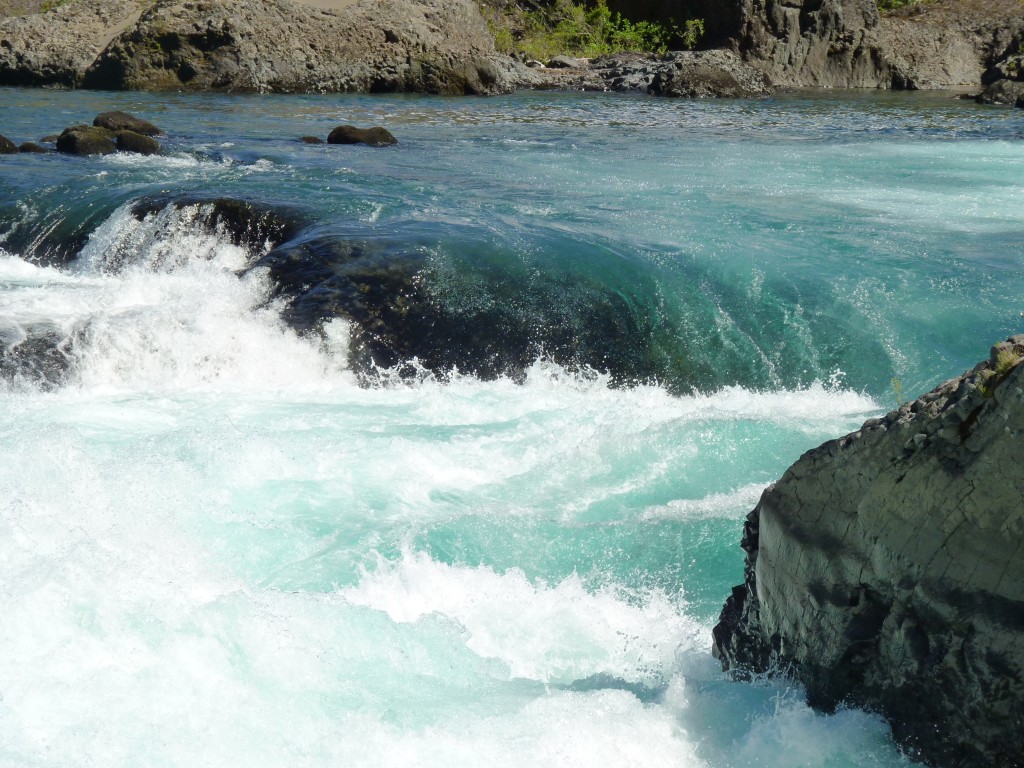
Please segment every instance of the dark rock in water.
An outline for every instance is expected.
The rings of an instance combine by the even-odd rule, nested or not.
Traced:
[[[14,154],[18,152],[18,149],[14,142],[1,135],[0,136],[0,154]]]
[[[160,143],[149,136],[144,135],[128,130],[119,130],[115,137],[116,147],[118,151],[136,153],[146,155],[151,155],[159,153],[161,149]]]
[[[94,120],[94,126],[105,128],[113,132],[130,131],[148,137],[156,136],[162,134],[162,130],[150,122],[121,111],[112,111],[99,114]]]
[[[380,147],[394,145],[398,143],[394,136],[383,127],[373,127],[365,129],[359,128],[349,125],[341,125],[332,130],[327,140],[329,144],[364,144],[374,147]]]
[[[50,153],[50,150],[33,142],[23,142],[18,148],[19,153]]]
[[[777,483],[767,488],[746,522],[741,546],[746,552],[745,582],[734,589],[714,630],[714,652],[727,669],[746,672],[791,671],[806,687],[810,704],[828,710],[844,702],[879,710],[890,720],[895,737],[916,757],[951,768],[1021,768],[1024,758],[1024,502],[1024,334],[994,346],[988,361],[853,433],[804,454]]]
[[[274,246],[295,236],[304,223],[303,217],[285,206],[256,203],[232,198],[207,198],[187,196],[178,198],[154,197],[139,201],[132,208],[132,214],[140,220],[149,215],[158,213],[170,207],[180,209],[191,207],[198,209],[199,215],[196,225],[226,234],[233,244],[247,248],[256,256],[261,255]]]
[[[1000,79],[990,84],[976,97],[976,101],[981,104],[987,104],[1017,106],[1024,106],[1024,82],[1007,79]]]
[[[323,139],[315,136],[303,136],[298,140],[303,143],[316,145],[325,143]]]
[[[355,240],[320,229],[277,247],[252,266],[267,269],[280,295],[290,299],[283,317],[299,331],[317,331],[332,317],[352,320],[349,364],[366,383],[374,381],[379,368],[398,369],[403,375],[415,373],[411,362],[442,377],[456,370],[489,380],[504,375],[519,379],[540,356],[577,371],[585,366],[611,374],[617,384],[654,379],[660,362],[652,341],[651,312],[630,291],[643,295],[653,289],[643,274],[630,271],[619,283],[607,284],[580,272],[549,271],[539,278],[534,270],[511,273],[507,259],[493,258],[486,244],[460,232],[458,256],[449,261],[432,256],[439,247],[434,235]]]
[[[112,154],[117,149],[113,140],[113,133],[107,129],[98,127],[86,126],[77,126],[66,129],[58,138],[55,146],[59,152],[78,155]]]
[[[71,342],[58,327],[42,324],[25,327],[0,323],[0,378],[12,382],[20,382],[46,390],[56,389],[65,383],[72,365]]]
[[[40,141],[44,143],[56,143],[60,136],[59,134],[51,134],[41,138]]]

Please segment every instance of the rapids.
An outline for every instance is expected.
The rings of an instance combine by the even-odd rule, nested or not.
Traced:
[[[527,94],[504,98],[184,96],[0,90],[5,136],[30,140],[115,107],[138,113],[168,130],[163,156],[5,156],[0,180],[0,766],[707,766],[905,766],[881,718],[859,711],[816,714],[783,682],[726,680],[710,655],[710,627],[741,570],[740,525],[762,489],[803,452],[973,364],[993,341],[1021,330],[1024,153],[1020,114],[923,94],[795,94],[761,102],[678,102],[594,94]],[[297,316],[300,291],[282,291],[265,259],[279,243],[211,226],[203,201],[225,196],[287,213],[299,235],[408,259],[434,316],[479,327],[451,342],[536,350],[506,370],[435,366],[422,358],[376,367],[351,353],[362,329],[342,311]],[[294,139],[345,123],[387,125],[402,144],[385,150],[301,145]],[[573,322],[607,299],[615,323]],[[155,198],[196,203],[136,209]]]

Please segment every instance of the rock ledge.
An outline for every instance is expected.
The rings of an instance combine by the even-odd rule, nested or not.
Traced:
[[[1024,761],[1024,399],[1024,334],[994,346],[989,360],[882,418],[868,420],[860,430],[808,452],[765,492],[745,523],[742,546],[746,553],[745,582],[732,591],[714,631],[714,654],[739,675],[755,672],[790,673],[805,684],[810,704],[828,710],[843,702],[878,710],[891,721],[895,736],[913,755],[944,766],[1021,768]]]

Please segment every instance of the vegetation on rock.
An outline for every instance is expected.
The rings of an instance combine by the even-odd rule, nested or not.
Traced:
[[[673,47],[695,48],[704,32],[704,19],[685,19],[681,28],[675,21],[668,24],[647,20],[633,21],[611,11],[605,0],[588,3],[575,3],[570,0],[559,0],[526,8],[516,2],[502,2],[498,0],[486,0],[481,6],[494,37],[497,49],[505,54],[521,53],[530,58],[546,61],[560,54],[591,57],[612,53],[632,51],[664,53]]]

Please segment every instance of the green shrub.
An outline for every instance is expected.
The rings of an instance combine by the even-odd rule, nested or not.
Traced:
[[[922,0],[876,0],[877,7],[881,11],[892,11],[906,6],[918,4]]]
[[[687,20],[682,31],[674,23],[668,24],[646,21],[632,21],[609,9],[606,0],[596,0],[589,5],[575,3],[570,0],[555,0],[550,4],[536,10],[525,10],[513,5],[505,13],[487,5],[483,9],[498,50],[505,53],[521,52],[532,58],[544,61],[560,54],[587,57],[626,51],[640,51],[661,54],[668,50],[673,40],[678,40],[687,48],[694,48],[704,32],[703,19]]]

